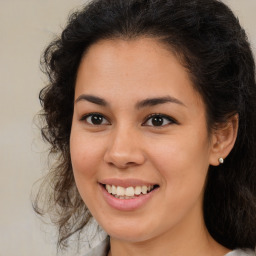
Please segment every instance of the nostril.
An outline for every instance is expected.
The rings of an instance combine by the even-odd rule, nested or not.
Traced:
[[[126,162],[116,161],[108,161],[108,163],[107,161],[108,165],[119,168],[120,169],[124,169],[138,165],[136,162],[128,162],[124,163]]]
[[[125,164],[127,165],[125,166],[132,166],[137,164],[134,162],[129,162]]]

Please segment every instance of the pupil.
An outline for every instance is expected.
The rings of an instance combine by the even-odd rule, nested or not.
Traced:
[[[100,125],[102,123],[103,119],[103,117],[99,115],[93,115],[91,118],[93,124],[96,125]]]
[[[152,120],[152,124],[155,126],[161,126],[163,123],[163,118],[161,117],[154,117]]]

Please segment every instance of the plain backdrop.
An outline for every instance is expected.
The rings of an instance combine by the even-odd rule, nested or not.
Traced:
[[[58,34],[65,25],[69,14],[87,1],[80,0],[0,0],[0,121],[0,256],[56,256],[56,236],[53,228],[44,224],[37,218],[32,209],[30,199],[33,183],[40,178],[47,169],[46,152],[46,146],[41,142],[39,131],[35,125],[33,119],[40,109],[38,98],[38,93],[45,83],[45,76],[40,72],[39,65],[40,55],[48,43]],[[239,18],[241,23],[246,30],[254,51],[256,53],[256,0],[225,0]]]

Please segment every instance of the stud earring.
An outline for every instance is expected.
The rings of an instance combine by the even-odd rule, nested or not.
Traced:
[[[224,163],[224,159],[222,158],[220,158],[218,159],[220,164],[223,164]]]

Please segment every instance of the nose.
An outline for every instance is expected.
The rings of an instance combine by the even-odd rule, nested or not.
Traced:
[[[109,139],[109,143],[104,156],[104,161],[108,164],[116,167],[119,169],[124,169],[129,167],[134,166],[142,165],[145,161],[145,155],[143,149],[143,143],[141,137],[139,133],[128,128],[120,128],[115,131],[113,131]]]

